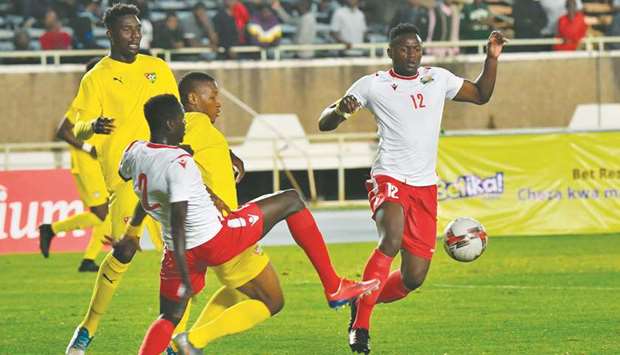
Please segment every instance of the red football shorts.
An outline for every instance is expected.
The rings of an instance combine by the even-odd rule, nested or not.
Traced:
[[[196,247],[186,251],[186,257],[192,289],[195,295],[205,287],[205,274],[208,266],[216,266],[222,264],[243,252],[262,238],[263,232],[263,214],[256,203],[249,203],[234,211],[222,220],[222,229],[212,239]],[[176,265],[173,251],[166,249],[162,262],[160,276],[160,294],[171,300],[179,301],[178,291],[182,281],[180,273]]]
[[[435,251],[437,228],[437,185],[425,186],[412,186],[391,177],[383,175],[377,175],[365,183],[374,220],[376,211],[386,201],[401,204],[405,218],[405,222],[403,234],[402,247],[412,254],[430,260]]]

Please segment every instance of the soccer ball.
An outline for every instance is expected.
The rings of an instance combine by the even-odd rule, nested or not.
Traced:
[[[448,255],[457,261],[466,262],[470,262],[481,256],[485,250],[488,242],[488,238],[485,230],[482,224],[474,219],[467,217],[459,217],[449,223],[444,232],[444,248]]]

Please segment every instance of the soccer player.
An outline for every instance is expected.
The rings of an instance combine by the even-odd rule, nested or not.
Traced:
[[[97,160],[97,152],[95,147],[98,136],[85,141],[77,139],[72,131],[75,121],[76,111],[70,106],[55,135],[70,145],[71,165],[71,172],[75,180],[81,200],[90,210],[50,224],[40,224],[39,229],[39,247],[44,257],[48,258],[52,239],[57,233],[79,229],[94,227],[82,261],[78,269],[79,272],[97,272],[99,268],[95,260],[102,247],[105,235],[109,235],[111,226],[108,216],[108,195],[100,166]],[[86,64],[86,72],[90,71],[100,59],[94,58]]]
[[[481,75],[473,82],[458,77],[447,70],[436,67],[420,67],[422,52],[422,42],[417,28],[410,24],[401,24],[390,30],[388,54],[392,61],[392,68],[365,76],[353,84],[344,97],[324,110],[319,121],[320,131],[334,130],[359,108],[365,107],[373,114],[377,122],[380,141],[377,156],[371,168],[371,178],[367,183],[370,205],[379,235],[379,246],[371,253],[363,274],[364,279],[380,279],[380,288],[367,296],[352,303],[352,317],[349,326],[349,344],[353,352],[370,353],[369,339],[370,317],[375,303],[388,303],[404,298],[407,294],[421,286],[427,274],[435,248],[437,203],[436,175],[435,171],[439,136],[445,99],[485,105],[491,97],[495,84],[498,58],[505,42],[503,35],[495,31],[490,34],[486,58]],[[390,273],[391,261],[400,250],[402,259],[400,269]]]
[[[147,102],[144,109],[151,133],[150,142],[136,141],[127,147],[120,164],[119,175],[127,181],[132,180],[134,191],[141,198],[129,225],[138,227],[147,213],[162,223],[166,248],[160,272],[160,316],[150,327],[143,341],[139,353],[145,355],[156,355],[165,350],[175,327],[182,317],[188,298],[201,291],[204,286],[206,268],[223,264],[246,250],[267,234],[276,223],[285,220],[296,243],[303,249],[315,268],[323,285],[328,304],[332,307],[336,307],[377,287],[378,281],[355,282],[339,277],[333,267],[321,234],[313,218],[296,191],[288,190],[261,197],[222,217],[214,203],[220,199],[203,183],[200,172],[192,156],[178,146],[182,140],[185,133],[184,111],[176,97],[168,94],[155,96]],[[255,316],[252,312],[268,312],[267,307],[257,299],[247,299],[226,310],[221,314],[232,313],[240,321]],[[191,340],[191,334],[182,333],[174,339],[180,354],[200,353]],[[228,334],[245,330],[230,324],[222,323]],[[134,243],[135,236],[129,233],[119,243]],[[210,326],[206,325],[192,330],[197,334]]]
[[[109,55],[105,57],[89,72],[82,79],[78,93],[72,105],[78,111],[74,132],[78,139],[83,139],[91,136],[96,131],[104,133],[96,148],[107,188],[110,193],[110,214],[113,238],[119,238],[123,235],[136,203],[137,199],[129,182],[124,182],[118,175],[118,167],[124,148],[131,142],[137,139],[148,139],[149,133],[143,110],[144,104],[151,97],[161,94],[172,94],[178,97],[178,90],[174,76],[167,64],[161,59],[146,55],[138,54],[141,37],[141,26],[138,17],[139,11],[134,5],[117,4],[105,11],[104,20],[111,48]],[[101,265],[87,313],[84,319],[77,328],[67,348],[67,354],[84,354],[96,331],[102,315],[106,312],[113,295],[128,267],[135,249],[116,249],[105,257]],[[149,235],[153,236],[161,233],[157,227],[149,228]],[[144,224],[149,227],[148,221]]]

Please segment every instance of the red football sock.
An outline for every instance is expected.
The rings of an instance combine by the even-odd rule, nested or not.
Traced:
[[[166,350],[167,347],[170,342],[175,326],[173,323],[168,320],[160,318],[151,324],[145,336],[139,351],[139,355],[159,355]]]
[[[379,288],[370,294],[360,298],[355,321],[352,328],[361,328],[370,329],[370,317],[375,304],[385,285],[385,282],[388,276],[393,258],[382,253],[379,249],[375,249],[371,255],[367,263],[364,271],[363,280],[379,279],[380,283]]]
[[[396,301],[405,297],[411,292],[406,288],[402,280],[401,270],[395,270],[389,274],[382,291],[377,300],[377,303],[388,303]]]
[[[295,241],[304,251],[310,260],[318,274],[324,288],[327,293],[332,293],[337,291],[340,284],[340,278],[336,273],[331,263],[328,251],[321,234],[312,215],[308,209],[304,209],[291,215],[286,218],[287,225]]]

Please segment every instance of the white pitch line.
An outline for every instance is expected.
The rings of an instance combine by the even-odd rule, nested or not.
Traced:
[[[445,288],[456,288],[475,289],[479,288],[494,289],[515,289],[517,290],[522,289],[526,290],[529,289],[552,290],[590,290],[613,291],[619,291],[620,287],[613,287],[591,286],[531,286],[509,285],[467,285],[445,284],[433,284],[432,287]]]

